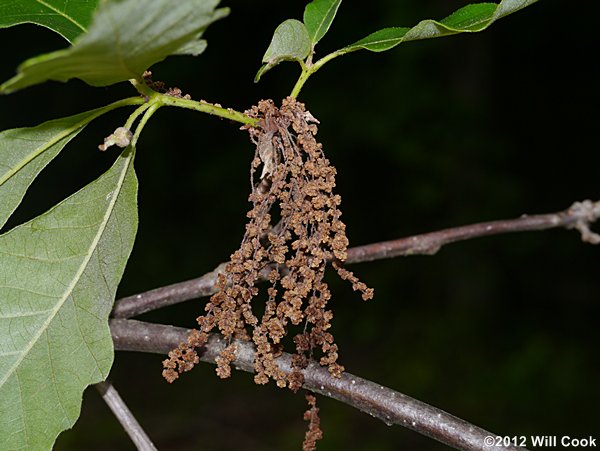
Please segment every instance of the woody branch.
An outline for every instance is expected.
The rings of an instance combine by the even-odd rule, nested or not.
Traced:
[[[501,220],[456,227],[394,240],[375,243],[349,248],[346,264],[350,264],[413,255],[434,255],[444,246],[453,243],[481,237],[528,231],[539,231],[557,228],[575,229],[579,231],[583,241],[592,244],[600,244],[600,235],[590,230],[590,225],[600,219],[600,201],[594,202],[588,200],[576,203],[566,210],[556,213],[537,215],[524,215],[515,219]],[[223,271],[224,263],[201,277],[155,289],[118,300],[113,311],[113,318],[130,318],[157,309],[189,300],[212,295],[216,290],[217,275]]]
[[[338,378],[332,377],[326,368],[312,362],[303,372],[304,380],[303,388],[340,401],[382,420],[387,424],[401,425],[457,449],[468,451],[493,449],[485,445],[487,437],[495,437],[495,435],[441,410],[386,387],[345,372]],[[165,354],[182,342],[186,340],[190,330],[183,328],[124,319],[112,319],[109,324],[116,350]],[[231,363],[234,368],[248,372],[254,372],[255,351],[252,342],[236,341],[236,359]],[[211,334],[209,341],[198,352],[201,361],[215,364],[215,360],[229,343],[219,334]],[[279,367],[288,375],[292,370],[292,355],[284,353],[277,361]],[[522,449],[514,447],[492,447],[495,451]]]

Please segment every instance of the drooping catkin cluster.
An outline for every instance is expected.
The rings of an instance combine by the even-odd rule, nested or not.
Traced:
[[[240,248],[232,254],[230,261],[218,279],[218,289],[206,306],[206,314],[198,318],[199,329],[190,334],[188,341],[172,351],[164,364],[163,376],[171,383],[182,372],[190,370],[198,360],[195,348],[203,345],[208,340],[208,333],[216,329],[228,339],[252,340],[257,348],[255,363],[255,382],[262,385],[272,378],[281,388],[286,386],[295,391],[303,385],[302,371],[315,354],[320,354],[319,362],[338,378],[344,369],[338,362],[338,348],[329,330],[334,313],[326,308],[331,294],[324,277],[327,262],[332,262],[340,277],[351,282],[355,290],[361,291],[364,300],[372,298],[374,292],[341,265],[346,258],[348,242],[339,207],[342,198],[334,193],[336,170],[324,156],[321,144],[315,140],[317,120],[294,98],[286,98],[279,110],[271,100],[261,102],[246,113],[260,120],[259,127],[246,127],[257,150],[251,168],[252,193],[249,198],[253,206],[247,215],[249,219]],[[292,364],[294,371],[287,376],[274,361],[282,352],[282,341],[291,326],[299,326],[302,331],[294,336],[295,352]],[[257,283],[264,276],[269,280],[268,298],[260,321],[254,313],[251,302],[258,293]],[[230,344],[217,360],[217,374],[224,378],[230,375],[230,364],[235,358],[235,344]],[[262,167],[260,179],[255,180],[255,170]]]
[[[309,409],[303,414],[303,419],[308,422],[308,428],[305,434],[305,438],[302,445],[302,451],[315,451],[317,448],[317,441],[323,439],[323,433],[320,427],[319,409],[316,405],[316,398],[314,395],[306,393],[306,399],[309,405]]]

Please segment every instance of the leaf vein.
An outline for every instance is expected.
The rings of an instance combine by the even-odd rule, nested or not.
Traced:
[[[25,313],[10,314],[4,315],[0,315],[0,319],[21,318],[39,315],[52,311],[52,309],[45,309],[47,310],[43,310]],[[53,297],[54,299],[54,296],[44,295],[41,296]],[[0,287],[1,288],[14,288],[12,287],[6,287],[2,286],[4,287]],[[36,293],[34,294],[38,294],[40,293]]]
[[[82,278],[106,228],[113,212],[127,173],[132,162],[132,155],[130,155],[126,164],[124,165],[115,188],[117,194],[112,197],[109,204],[100,227],[89,247],[85,258],[82,262],[74,276],[72,281],[68,286],[64,294],[57,303],[46,320],[37,333],[32,336],[20,356],[14,363],[0,380],[0,387],[3,386],[8,379],[12,374],[16,373],[16,369],[20,366],[25,357],[38,341],[54,319],[66,301],[72,294],[79,281]]]
[[[84,32],[86,31],[85,27],[79,23],[74,19],[58,9],[53,6],[42,0],[36,0],[38,3],[53,11],[58,15],[61,16],[66,19],[72,23]]]

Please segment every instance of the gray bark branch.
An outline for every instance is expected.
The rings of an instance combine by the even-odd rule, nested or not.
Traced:
[[[120,396],[118,392],[109,381],[97,383],[95,387],[133,442],[138,450],[143,451],[157,451],[157,449],[139,423]]]
[[[433,255],[442,247],[448,244],[480,237],[510,233],[529,231],[538,231],[556,228],[576,229],[580,232],[583,241],[593,244],[600,244],[600,235],[591,231],[590,225],[600,218],[600,202],[586,201],[574,203],[569,209],[557,213],[538,215],[524,215],[519,218],[480,223],[437,231],[394,240],[348,248],[348,256],[345,264],[350,264],[411,255]],[[198,278],[177,283],[120,299],[115,304],[112,314],[114,318],[130,318],[157,309],[189,300],[214,294],[218,274],[223,270],[225,264],[221,264],[214,270]]]
[[[402,256],[419,255],[434,255],[445,245],[461,241],[487,236],[529,231],[539,231],[557,228],[577,229],[581,234],[582,240],[591,244],[600,244],[600,236],[590,230],[589,225],[600,219],[600,201],[594,203],[588,200],[574,203],[569,209],[556,213],[537,215],[524,215],[515,219],[492,221],[451,228],[394,240],[354,247],[348,250],[348,258],[345,263],[353,263],[366,262]]]
[[[303,372],[305,381],[303,387],[308,390],[343,402],[383,421],[389,425],[396,424],[410,429],[457,449],[469,451],[482,450],[517,450],[523,448],[490,446],[486,443],[495,435],[441,410],[391,389],[346,372],[339,378],[332,377],[326,368],[312,362]],[[111,319],[110,326],[116,350],[165,354],[186,340],[190,330],[183,328],[123,319]],[[231,363],[234,368],[248,372],[254,372],[255,348],[250,342],[236,341],[236,359]],[[215,359],[228,343],[219,335],[211,334],[208,343],[198,351],[201,361],[215,364]],[[276,362],[287,375],[291,370],[291,354],[284,353]]]

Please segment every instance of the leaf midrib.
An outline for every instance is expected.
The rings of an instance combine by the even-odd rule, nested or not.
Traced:
[[[57,134],[50,140],[30,153],[16,166],[0,177],[0,187],[5,184],[8,180],[21,170],[28,164],[40,155],[62,140],[76,132],[98,117],[112,110],[122,106],[141,104],[144,100],[137,98],[127,98],[94,110],[90,110],[91,114],[83,118],[83,119]]]
[[[367,37],[353,44],[347,46],[336,52],[337,56],[352,52],[360,49],[373,50],[368,47],[388,44],[394,47],[403,42],[421,39],[421,37],[406,39],[406,35],[415,30],[432,24],[443,28],[446,33],[440,32],[426,38],[462,33],[471,33],[480,32],[488,28],[498,19],[521,9],[526,6],[521,6],[510,10],[502,16],[499,15],[500,6],[505,2],[503,0],[497,4],[491,3],[496,6],[495,10],[490,14],[483,14],[476,15],[472,22],[468,23],[462,28],[447,25],[442,21],[430,19],[423,20],[413,27],[408,28],[406,33],[402,37],[382,39],[377,41],[371,41],[364,43],[360,42],[369,38]],[[528,6],[536,1],[528,2],[531,0],[527,0],[522,3],[527,3]]]
[[[332,10],[335,8],[336,2],[333,2],[327,10],[326,14],[323,17],[315,31],[314,36],[311,36],[311,41],[313,41],[313,44],[316,38],[320,33]]]
[[[68,287],[63,296],[52,310],[50,309],[51,313],[43,324],[22,351],[20,356],[14,363],[7,373],[0,381],[1,388],[5,383],[16,371],[26,356],[41,337],[71,294],[81,278],[95,251],[113,212],[133,157],[133,152],[127,157],[128,161],[124,166],[115,189],[109,205],[97,233],[88,249],[86,256],[79,267],[72,282]]]
[[[0,177],[0,186],[4,185],[5,183],[32,161],[44,152],[86,124],[87,122],[83,124],[81,122],[65,131],[61,132],[52,139],[30,153],[15,166],[10,168],[10,170],[6,172],[4,176]]]

